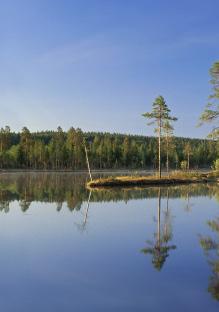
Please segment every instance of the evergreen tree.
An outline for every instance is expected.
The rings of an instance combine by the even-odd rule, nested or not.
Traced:
[[[73,169],[74,167],[75,150],[75,138],[76,132],[74,128],[72,127],[68,130],[67,135],[66,146],[68,157],[68,167]]]
[[[163,125],[163,129],[165,137],[166,149],[166,166],[167,174],[169,174],[169,156],[170,150],[172,151],[174,147],[173,138],[173,132],[174,128],[173,127],[170,123],[169,120],[166,120]]]
[[[27,167],[31,167],[30,156],[30,152],[32,143],[32,139],[31,134],[28,128],[27,127],[23,127],[21,134],[20,143],[20,159],[21,165]]]
[[[134,135],[130,135],[103,133],[84,133],[79,129],[72,128],[66,133],[60,128],[56,131],[50,131],[31,133],[27,128],[23,128],[21,133],[17,133],[9,132],[9,129],[2,128],[0,132],[0,146],[2,142],[2,153],[0,149],[0,168],[15,168],[46,169],[61,170],[66,169],[71,170],[86,169],[86,163],[84,145],[83,141],[85,137],[89,156],[89,161],[92,169],[133,168],[131,169],[151,168],[155,168],[158,162],[157,143],[157,138]],[[162,165],[166,164],[170,168],[177,168],[182,161],[188,158],[188,154],[185,150],[185,147],[188,143],[192,148],[192,153],[189,160],[190,167],[211,167],[219,155],[219,141],[208,139],[203,140],[199,139],[181,138],[173,137],[171,133],[166,133],[165,125],[167,121],[164,121],[162,125],[162,150],[161,161]]]
[[[175,117],[171,117],[170,114],[170,110],[167,105],[163,97],[159,95],[155,100],[152,107],[152,112],[148,112],[143,114],[144,118],[151,119],[154,120],[147,125],[156,124],[155,132],[158,134],[158,162],[159,178],[161,178],[161,139],[164,122],[172,120],[172,121],[176,121],[178,119]]]
[[[192,153],[192,148],[190,144],[191,143],[186,143],[184,147],[183,154],[184,152],[184,155],[187,159],[187,168],[189,171],[190,167],[190,157]]]
[[[200,124],[202,124],[208,122],[216,122],[216,126],[214,127],[212,131],[209,135],[209,137],[214,138],[219,138],[219,128],[218,124],[219,116],[219,102],[218,104],[219,96],[219,62],[215,62],[211,68],[210,70],[210,74],[211,78],[210,82],[212,85],[212,93],[209,97],[210,102],[207,104],[205,109],[200,118]]]

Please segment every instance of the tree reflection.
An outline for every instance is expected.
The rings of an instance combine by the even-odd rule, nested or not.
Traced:
[[[166,204],[166,209],[164,211],[164,216],[163,233],[163,238],[164,242],[169,243],[167,242],[171,241],[173,236],[172,231],[172,217],[171,212],[169,208],[169,189],[167,189],[166,199],[167,197]]]
[[[167,189],[167,200],[166,211],[164,211],[164,221],[163,228],[161,228],[161,190],[159,187],[158,193],[158,197],[157,218],[157,230],[155,234],[155,240],[154,242],[150,241],[147,241],[147,247],[141,250],[144,254],[148,254],[152,255],[152,263],[155,269],[159,271],[161,270],[166,260],[169,255],[169,251],[172,250],[176,249],[176,245],[168,245],[169,241],[173,240],[172,239],[172,232],[171,215],[169,209],[169,192]]]
[[[60,211],[67,206],[70,211],[77,211],[81,210],[82,204],[87,201],[90,192],[84,187],[88,176],[84,174],[60,173],[16,173],[12,174],[0,174],[0,210],[8,213],[11,201],[18,200],[22,211],[25,212],[29,209],[33,201],[48,203],[55,203],[57,211]],[[97,190],[93,191],[91,201],[95,202],[122,201],[128,202],[129,200],[151,198],[156,198],[158,193],[158,187],[151,187],[143,188],[139,187],[134,189],[128,188],[118,188]],[[188,206],[191,208],[189,200],[190,197],[199,196],[214,196],[219,198],[219,194],[218,187],[206,184],[198,184],[194,185],[189,185],[171,186],[168,191],[168,198],[188,198]],[[164,186],[161,190],[166,190]],[[168,211],[166,217],[168,220]],[[165,231],[169,228],[169,224]]]
[[[190,212],[192,211],[192,207],[195,205],[191,202],[191,193],[190,195],[191,189],[191,185],[188,185],[187,188],[187,193],[184,198],[185,198],[186,204],[185,203],[185,208],[184,208],[186,212]]]
[[[11,202],[7,201],[0,201],[0,210],[6,212],[4,213],[8,213],[10,209],[9,208],[9,203]]]
[[[89,194],[86,207],[82,223],[80,224],[76,223],[78,224],[76,224],[78,228],[81,231],[79,232],[84,232],[86,228],[88,216],[88,213],[90,205],[90,201],[92,193],[92,191],[90,191]]]
[[[216,236],[216,238],[213,238],[209,236],[207,237],[200,237],[200,243],[205,253],[212,271],[212,274],[209,279],[209,283],[208,290],[216,300],[219,300],[219,218],[215,218],[217,219],[208,222],[209,226]]]
[[[29,188],[28,190],[26,186],[24,189],[24,192],[22,192],[21,199],[19,203],[20,206],[22,211],[24,212],[28,210],[30,206],[31,202],[31,196],[29,192]]]

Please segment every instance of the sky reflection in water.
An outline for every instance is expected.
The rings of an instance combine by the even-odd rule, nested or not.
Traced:
[[[2,311],[154,311],[218,311],[219,301],[219,200],[219,186],[214,184],[202,184],[173,187],[152,188],[132,190],[117,189],[89,193],[84,187],[86,177],[82,175],[66,174],[6,174],[0,176],[0,244],[1,248],[0,267],[0,300]]]

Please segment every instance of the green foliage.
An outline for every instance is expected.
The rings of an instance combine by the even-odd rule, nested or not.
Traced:
[[[186,170],[187,168],[187,162],[188,161],[185,160],[181,161],[180,166],[182,170]]]
[[[161,142],[162,132],[163,130],[166,136],[166,143],[167,149],[166,156],[166,161],[167,171],[169,171],[169,151],[168,144],[169,142],[167,138],[171,136],[173,129],[173,128],[170,123],[170,121],[175,121],[178,119],[175,117],[170,116],[170,110],[167,105],[163,97],[162,96],[158,96],[155,100],[152,106],[152,112],[148,112],[143,114],[143,115],[146,119],[150,119],[153,120],[147,124],[150,125],[154,124],[156,125],[154,130],[156,134],[157,132],[158,138],[158,164],[159,176],[161,179]]]
[[[215,62],[211,68],[210,71],[211,78],[210,82],[212,85],[212,93],[209,97],[210,102],[207,104],[205,109],[200,118],[200,125],[207,122],[216,122],[216,126],[214,127],[212,131],[209,135],[210,138],[217,139],[219,138],[219,127],[217,126],[218,122],[219,114],[219,102],[218,104],[219,96],[219,62]]]
[[[143,114],[144,117],[148,119],[152,119],[152,122],[149,122],[148,125],[155,124],[153,123],[158,123],[158,128],[160,124],[161,124],[168,120],[172,120],[175,121],[178,119],[176,117],[172,117],[169,115],[170,111],[163,97],[162,96],[158,96],[155,100],[152,106],[152,112],[149,113],[149,112]]]
[[[219,159],[216,159],[214,162],[214,166],[213,166],[215,170],[219,171]]]
[[[21,133],[16,133],[10,132],[10,127],[6,127],[0,131],[0,168],[5,169],[9,168],[24,169],[43,169],[60,170],[64,169],[73,170],[87,169],[86,164],[84,148],[84,139],[88,150],[89,161],[92,169],[143,169],[150,168],[157,169],[158,160],[157,147],[157,139],[154,137],[90,132],[85,134],[79,129],[72,128],[66,133],[60,127],[55,131],[31,133],[27,128],[23,128]],[[178,138],[169,136],[167,142],[165,137],[162,148],[164,153],[161,156],[161,165],[166,167],[166,154],[168,149],[169,168],[178,169],[179,165],[185,158],[185,146],[189,143],[192,148],[192,157],[190,157],[190,168],[209,167],[218,158],[219,152],[219,144],[212,140],[206,140],[183,138]]]
[[[206,255],[208,259],[208,262],[211,268],[212,273],[211,274],[209,281],[208,291],[209,291],[214,299],[219,300],[219,238],[219,218],[216,218],[216,219],[208,221],[208,225],[214,234],[214,236],[210,237],[204,237],[200,236],[200,244],[205,252]]]

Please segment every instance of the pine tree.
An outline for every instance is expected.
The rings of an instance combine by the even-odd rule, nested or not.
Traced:
[[[169,154],[170,150],[174,148],[173,141],[173,132],[174,128],[173,127],[168,120],[166,120],[163,125],[163,129],[165,137],[166,149],[166,168],[168,176],[169,174]]]
[[[31,147],[33,140],[32,142],[32,137],[30,132],[28,128],[27,127],[23,127],[21,134],[20,140],[21,158],[21,164],[22,164],[27,167],[27,168],[31,166],[30,157],[30,153]]]
[[[167,105],[163,97],[159,95],[155,100],[152,106],[152,112],[148,112],[143,114],[144,117],[148,119],[152,119],[152,122],[149,122],[148,125],[156,124],[155,132],[157,133],[158,137],[158,164],[159,178],[161,178],[161,139],[164,122],[169,121],[175,121],[178,119],[175,117],[170,116],[170,110]]]
[[[76,132],[74,128],[72,127],[68,130],[67,134],[66,147],[68,155],[68,167],[73,169],[74,167],[75,150],[75,138]]]
[[[187,168],[189,171],[190,167],[190,157],[192,153],[192,148],[189,142],[187,143],[186,144],[183,151],[184,155],[187,159]]]
[[[213,93],[209,96],[209,100],[211,100],[206,106],[206,107],[200,118],[200,125],[207,122],[216,122],[216,126],[214,127],[212,131],[209,135],[209,137],[219,139],[219,128],[218,124],[219,118],[219,102],[218,104],[219,96],[219,61],[214,63],[210,70],[210,74],[211,78],[210,82],[212,85],[212,89]]]

